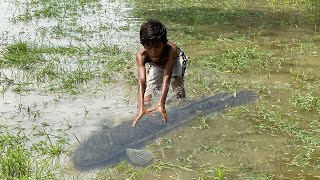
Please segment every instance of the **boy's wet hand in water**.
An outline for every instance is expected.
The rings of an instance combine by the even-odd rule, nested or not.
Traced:
[[[133,126],[136,126],[137,123],[141,118],[144,114],[147,114],[153,117],[154,115],[153,116],[152,112],[156,112],[156,111],[160,112],[163,118],[163,120],[166,124],[167,120],[167,115],[166,110],[164,105],[161,105],[159,104],[150,110],[146,109],[148,108],[143,107],[137,114],[133,122]]]
[[[147,115],[153,116],[152,111],[149,110],[145,107],[144,107],[139,110],[138,111],[136,116],[133,122],[133,126],[136,126],[136,124],[144,114],[149,114]]]
[[[150,112],[156,112],[156,111],[160,112],[163,118],[163,120],[166,124],[167,120],[167,115],[164,103],[163,105],[159,104],[152,109],[151,110]]]

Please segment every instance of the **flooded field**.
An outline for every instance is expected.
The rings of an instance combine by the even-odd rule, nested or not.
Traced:
[[[295,0],[272,1],[268,0],[183,1],[105,0],[41,0],[5,0],[0,3],[1,12],[0,21],[0,128],[1,133],[0,140],[1,153],[0,164],[1,179],[176,179],[320,179],[320,56],[320,2],[316,0],[301,1]],[[156,163],[144,168],[136,168],[125,162],[103,169],[99,169],[88,172],[74,169],[70,160],[74,148],[91,134],[101,129],[114,127],[124,121],[131,121],[136,114],[136,103],[137,75],[135,61],[135,53],[141,46],[139,42],[139,26],[148,17],[157,18],[166,24],[170,39],[177,43],[187,53],[189,60],[185,79],[187,98],[194,99],[226,91],[233,92],[243,89],[252,89],[260,96],[257,104],[229,109],[220,114],[197,118],[187,125],[158,139],[146,147],[156,155]]]

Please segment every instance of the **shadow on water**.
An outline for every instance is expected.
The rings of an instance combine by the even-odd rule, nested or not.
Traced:
[[[105,129],[94,134],[84,141],[80,145],[75,151],[73,155],[73,161],[76,168],[84,170],[92,169],[111,165],[120,161],[126,158],[126,149],[135,148],[141,148],[147,143],[164,134],[200,116],[217,113],[225,109],[250,103],[255,102],[257,98],[255,92],[246,90],[237,92],[238,94],[220,93],[213,96],[192,102],[182,102],[183,105],[179,104],[179,106],[172,107],[168,112],[168,116],[169,120],[166,124],[162,122],[160,113],[154,116],[155,117],[144,116],[134,128],[131,121],[127,121],[115,127],[109,129]]]

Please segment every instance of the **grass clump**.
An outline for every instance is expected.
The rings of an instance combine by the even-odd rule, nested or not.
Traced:
[[[290,102],[296,107],[302,110],[311,111],[313,111],[320,112],[320,97],[313,96],[313,95],[309,93],[305,95],[297,94],[292,95]]]
[[[0,162],[1,176],[0,174],[1,179],[14,178],[20,179],[26,177],[27,177],[32,173],[30,165],[31,165],[31,152],[26,149],[23,145],[25,144],[27,139],[24,137],[19,135],[17,136],[12,135],[2,131],[0,137],[1,155]]]
[[[271,5],[272,6],[274,11],[283,11],[287,9],[289,7],[296,10],[301,12],[300,15],[304,17],[304,20],[302,21],[309,21],[316,24],[319,24],[320,16],[320,1],[318,0],[302,0],[304,1],[298,0],[268,0],[268,1]]]
[[[259,52],[255,49],[253,49],[249,47],[238,47],[240,48],[228,49],[223,52],[223,53],[210,56],[201,57],[198,61],[199,61],[199,64],[205,67],[234,73],[239,73],[248,71],[250,68],[257,67],[261,69],[267,69],[267,68],[270,63],[268,63],[269,59],[271,56],[270,54]]]
[[[24,3],[16,3],[22,7],[22,12],[13,18],[14,22],[29,22],[35,19],[61,19],[65,17],[71,18],[72,17],[79,17],[83,14],[91,14],[95,13],[95,11],[100,9],[101,5],[98,0],[70,0],[72,1],[66,0],[59,1],[51,0],[29,0]]]
[[[2,57],[0,57],[0,67],[17,67],[23,69],[30,69],[36,65],[38,63],[43,61],[44,60],[39,53],[38,54],[36,48],[29,45],[25,42],[20,42],[13,44],[9,45],[5,47],[3,52],[2,53]]]
[[[55,159],[60,155],[67,152],[66,149],[66,141],[62,140],[61,136],[56,142],[52,142],[54,138],[42,130],[42,134],[34,135],[31,136],[35,139],[39,138],[44,140],[37,142],[33,142],[21,131],[15,133],[4,126],[0,126],[0,150],[1,148],[0,155],[0,178],[3,179],[58,179],[55,174],[57,167]]]
[[[77,94],[80,92],[81,86],[93,80],[98,80],[105,83],[109,83],[115,81],[124,80],[128,82],[135,82],[136,80],[135,74],[133,71],[133,65],[132,54],[128,52],[121,52],[119,47],[115,46],[109,46],[105,44],[94,46],[72,46],[74,45],[59,46],[31,45],[25,42],[16,42],[5,47],[0,58],[0,68],[6,70],[0,74],[0,81],[3,85],[2,89],[4,92],[11,88],[18,93],[37,87],[41,90],[57,92],[65,92],[73,94]]]
[[[77,93],[77,87],[79,84],[86,83],[90,80],[93,79],[94,75],[89,69],[85,71],[82,70],[80,65],[75,71],[68,72],[65,76],[62,77],[62,86],[61,84],[62,89],[64,89],[70,92],[73,92],[73,94]]]

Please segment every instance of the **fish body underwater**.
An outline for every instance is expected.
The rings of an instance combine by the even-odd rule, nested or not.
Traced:
[[[170,131],[183,124],[192,120],[199,116],[207,115],[217,113],[227,108],[255,102],[257,99],[255,92],[247,90],[242,90],[235,94],[225,93],[220,93],[204,99],[197,101],[190,102],[181,106],[181,105],[170,108],[167,112],[168,119],[167,123],[163,122],[161,114],[156,112],[155,117],[145,116],[136,124],[136,128],[132,126],[132,121],[127,121],[113,128],[105,129],[93,134],[87,139],[79,145],[72,155],[72,160],[76,169],[84,170],[88,170],[96,168],[100,168],[112,165],[126,159],[135,165],[144,166],[152,163],[153,157],[152,153],[150,151],[140,150],[148,143],[161,135]]]

